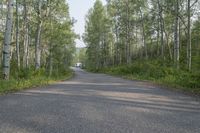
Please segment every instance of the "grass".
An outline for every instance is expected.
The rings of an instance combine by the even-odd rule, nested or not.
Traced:
[[[197,95],[200,95],[200,72],[198,71],[189,72],[185,70],[178,70],[173,68],[166,65],[160,65],[161,63],[157,61],[138,61],[134,63],[129,65],[125,65],[112,67],[103,68],[99,70],[96,70],[96,72],[105,73],[116,76],[120,76],[128,79],[135,80],[145,80],[153,82],[160,85],[165,86],[170,88],[187,92]]]
[[[70,69],[68,69],[58,73],[56,72],[55,71],[51,77],[45,75],[43,70],[35,71],[30,70],[25,72],[22,71],[14,76],[8,81],[2,80],[0,80],[0,94],[4,94],[8,93],[15,92],[26,89],[34,87],[45,86],[43,85],[48,85],[57,81],[66,80],[72,77],[73,75],[73,71]],[[18,78],[14,77],[17,75]]]

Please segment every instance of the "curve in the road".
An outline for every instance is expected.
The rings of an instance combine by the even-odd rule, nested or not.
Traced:
[[[156,87],[145,82],[131,81],[106,75],[89,73],[79,69],[75,69],[75,77],[68,81],[62,82],[45,87],[32,89],[4,96],[0,96],[0,133],[200,133],[200,102],[189,96]]]

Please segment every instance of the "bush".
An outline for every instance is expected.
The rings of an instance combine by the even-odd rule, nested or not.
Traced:
[[[161,61],[152,60],[154,61],[142,61],[137,61],[134,63],[130,65],[126,65],[113,67],[102,68],[102,69],[97,71],[107,73],[109,74],[121,76],[131,79],[136,79],[149,80],[164,84],[168,86],[179,88],[183,88],[183,90],[189,91],[195,93],[200,94],[200,72],[197,71],[193,72],[189,72],[187,71],[174,69],[173,67],[166,66],[161,63],[159,62]]]
[[[63,69],[59,71],[53,71],[53,75],[50,77],[48,77],[45,71],[45,69],[36,70],[29,68],[31,69],[24,69],[12,74],[11,77],[10,81],[0,80],[0,94],[4,93],[13,92],[28,88],[33,87],[41,86],[42,85],[46,85],[55,81],[56,80],[61,80],[70,78],[73,74],[72,70],[70,69]]]

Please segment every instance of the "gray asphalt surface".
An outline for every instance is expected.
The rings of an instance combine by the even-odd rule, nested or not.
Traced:
[[[200,133],[200,102],[189,96],[163,89],[160,89],[145,82],[131,81],[102,74],[96,74],[85,72],[75,68],[76,73],[75,77],[69,81],[61,82],[45,87],[31,89],[16,93],[3,96],[0,96],[0,133]]]

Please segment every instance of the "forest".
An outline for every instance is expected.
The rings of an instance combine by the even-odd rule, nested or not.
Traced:
[[[0,52],[1,58],[0,63],[1,67],[0,72],[0,92],[8,92],[40,85],[47,84],[56,80],[66,79],[72,76],[74,72],[68,67],[78,62],[82,62],[85,69],[94,72],[100,72],[124,77],[130,79],[149,80],[157,83],[163,85],[181,89],[198,94],[200,93],[200,12],[200,2],[197,0],[107,0],[107,4],[104,6],[100,0],[96,0],[93,7],[90,9],[85,17],[85,33],[81,36],[86,46],[85,48],[76,48],[76,39],[81,38],[73,30],[74,24],[76,20],[70,17],[67,1],[63,0],[1,0],[0,5]]]
[[[200,0],[0,0],[0,114],[0,133],[200,133]]]
[[[85,54],[85,58],[82,58],[82,62],[84,62],[86,69],[95,72],[101,72],[125,77],[131,79],[149,80],[163,85],[178,88],[198,94],[200,93],[200,7],[200,2],[197,0],[107,0],[107,4],[104,6],[100,0],[96,0],[95,4],[89,11],[86,17],[85,33],[84,33],[83,38],[86,45],[86,50],[82,50]]]
[[[0,0],[0,53],[1,57],[0,63],[1,67],[0,72],[0,92],[6,92],[15,91],[20,89],[46,84],[52,81],[62,79],[66,79],[72,75],[71,69],[68,69],[71,64],[75,50],[75,40],[78,36],[76,34],[73,30],[74,20],[70,17],[69,13],[69,9],[68,5],[65,0]]]

